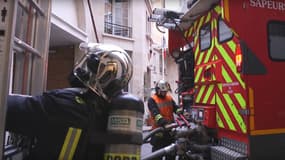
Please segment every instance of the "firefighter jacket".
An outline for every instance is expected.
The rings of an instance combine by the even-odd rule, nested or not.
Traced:
[[[31,149],[31,153],[28,158],[30,160],[50,160],[71,159],[76,160],[103,159],[104,149],[104,145],[91,141],[92,134],[97,133],[105,132],[107,123],[107,108],[108,103],[106,101],[90,92],[84,93],[79,89],[59,89],[43,93],[42,95],[36,96],[10,95],[8,96],[7,107],[6,130],[23,135],[36,138],[35,148]]]
[[[174,113],[179,109],[179,105],[178,107],[175,102],[171,96],[167,94],[164,98],[160,97],[156,94],[154,94],[148,101],[148,108],[151,114],[152,124],[152,129],[157,128],[158,126],[157,122],[158,122],[160,118],[164,118],[166,120],[170,123],[171,123],[174,121],[174,117],[173,113]]]

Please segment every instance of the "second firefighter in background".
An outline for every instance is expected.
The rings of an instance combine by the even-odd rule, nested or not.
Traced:
[[[151,114],[152,124],[152,129],[154,129],[158,127],[163,127],[167,124],[173,123],[174,121],[174,113],[178,114],[182,114],[183,112],[183,108],[178,106],[175,102],[170,94],[168,94],[168,91],[170,91],[170,85],[167,81],[163,80],[161,80],[156,83],[155,90],[155,94],[148,99],[148,108]],[[168,132],[164,132],[162,133],[158,133],[156,134],[151,138],[152,152],[169,145],[173,142],[173,138],[170,136]],[[167,159],[171,159],[173,157],[167,157]]]

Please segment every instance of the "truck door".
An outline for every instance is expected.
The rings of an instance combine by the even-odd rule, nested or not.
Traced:
[[[248,110],[246,103],[247,97],[246,90],[247,92],[246,86],[247,87],[242,75],[239,71],[239,67],[237,62],[237,56],[239,56],[239,49],[240,43],[237,37],[233,34],[232,30],[224,21],[220,16],[213,25],[215,29],[217,34],[214,39],[215,46],[216,60],[218,62],[216,65],[216,76],[218,84],[216,95],[217,115],[217,125],[226,131],[231,131],[243,134],[247,134]]]
[[[285,126],[283,122],[285,121],[285,105],[284,96],[285,92],[284,87],[285,75],[285,62],[284,64],[285,56],[285,21],[268,21],[267,24],[265,22],[263,28],[260,32],[263,38],[258,41],[260,44],[253,45],[251,44],[247,44],[247,48],[244,52],[245,61],[243,67],[244,73],[248,75],[249,86],[252,88],[254,99],[254,124],[251,129],[253,134],[257,134],[258,135],[262,134],[275,133],[275,132],[280,133],[284,130]]]

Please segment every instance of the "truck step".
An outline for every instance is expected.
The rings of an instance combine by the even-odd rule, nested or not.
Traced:
[[[223,146],[212,146],[211,149],[211,160],[246,160],[248,159],[247,156],[235,151],[230,149]]]

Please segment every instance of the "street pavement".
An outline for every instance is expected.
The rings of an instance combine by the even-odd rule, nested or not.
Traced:
[[[141,157],[143,157],[151,153],[151,150],[152,146],[148,143],[144,144],[143,143],[141,150]],[[148,134],[150,130],[150,126],[143,126],[143,137],[144,137]]]

